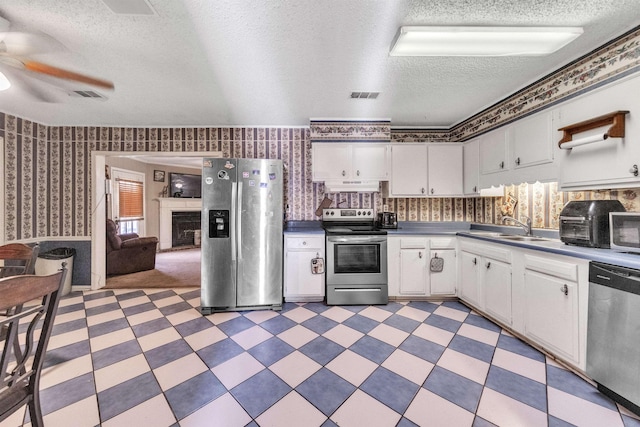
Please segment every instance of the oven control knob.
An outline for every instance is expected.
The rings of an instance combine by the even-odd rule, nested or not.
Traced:
[[[331,212],[332,217],[335,213],[334,211],[331,211]]]
[[[360,211],[358,211],[357,214],[360,215],[363,213]]]
[[[370,216],[372,215],[372,212],[370,211],[368,211],[367,215]]]

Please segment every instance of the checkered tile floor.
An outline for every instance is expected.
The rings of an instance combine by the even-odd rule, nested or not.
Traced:
[[[42,403],[46,426],[279,426],[568,426],[640,426],[640,420],[599,393],[594,387],[457,302],[432,303],[426,302],[392,303],[385,306],[357,306],[329,307],[320,303],[286,304],[282,312],[260,311],[215,314],[204,317],[199,314],[199,289],[116,290],[73,293],[62,299],[42,378]],[[22,425],[25,410],[1,424],[2,427]]]

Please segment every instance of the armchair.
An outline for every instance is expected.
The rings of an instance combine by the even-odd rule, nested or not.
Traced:
[[[158,237],[139,237],[136,233],[122,234],[117,234],[117,225],[111,219],[107,219],[106,226],[107,241],[106,250],[106,259],[107,275],[127,274],[141,271],[155,269],[156,250],[158,241]]]

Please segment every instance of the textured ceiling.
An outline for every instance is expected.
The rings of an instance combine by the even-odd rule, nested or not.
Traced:
[[[161,126],[307,126],[310,118],[390,118],[394,127],[450,127],[630,29],[640,24],[639,0],[436,0],[432,1],[386,0],[298,0],[286,1],[244,0],[148,0],[157,14],[149,16],[116,15],[100,0],[1,0],[0,15],[12,22],[12,30],[41,31],[58,40],[67,49],[35,55],[31,58],[114,81],[114,92],[98,90],[109,98],[105,101],[69,97],[66,91],[85,88],[72,84],[61,88],[19,73],[12,73],[14,86],[0,94],[0,110],[49,125]],[[388,56],[389,47],[399,27],[405,25],[479,25],[584,26],[584,34],[565,48],[547,57],[502,58],[425,58]],[[351,91],[380,91],[377,100],[353,100],[348,97]],[[35,91],[56,102],[40,102],[30,94]]]

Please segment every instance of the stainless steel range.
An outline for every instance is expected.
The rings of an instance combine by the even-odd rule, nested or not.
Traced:
[[[328,305],[371,304],[386,304],[388,300],[387,249],[387,231],[376,229],[375,224],[375,215],[373,209],[324,209],[322,219],[323,226],[326,236],[326,292]]]

